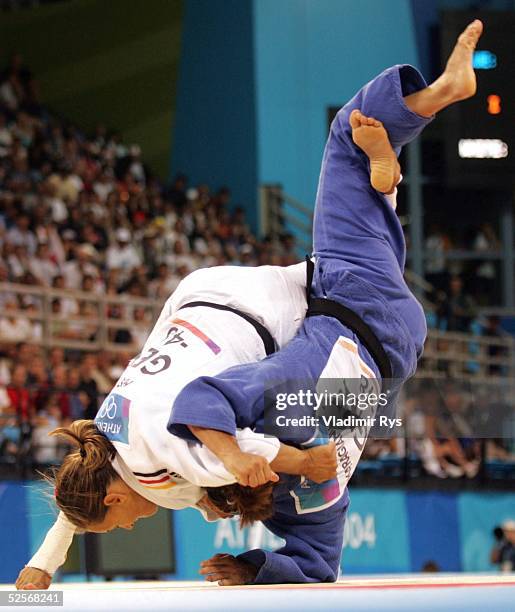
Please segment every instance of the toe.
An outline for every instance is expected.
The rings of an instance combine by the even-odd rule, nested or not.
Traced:
[[[476,19],[472,22],[471,27],[474,29],[475,35],[481,34],[483,30],[483,24],[481,20],[477,19]]]
[[[361,126],[362,124],[361,120],[362,116],[361,112],[357,109],[354,109],[351,113],[349,118],[349,122],[351,126],[351,128],[355,129]]]
[[[460,41],[470,48],[474,48],[481,34],[483,29],[483,23],[479,20],[475,20],[466,28],[460,37]]]

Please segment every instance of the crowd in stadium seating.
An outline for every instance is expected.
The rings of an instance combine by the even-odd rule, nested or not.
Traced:
[[[437,327],[451,331],[470,331],[470,327],[479,307],[490,306],[500,301],[501,297],[498,293],[499,287],[499,264],[493,259],[480,260],[480,256],[485,253],[500,253],[500,242],[491,223],[483,223],[479,228],[470,230],[470,236],[458,237],[444,231],[436,224],[431,224],[425,243],[425,249],[428,254],[425,264],[425,278],[435,288],[430,297],[437,305]],[[478,254],[478,259],[460,260],[449,260],[447,255],[450,251],[461,249]]]
[[[77,419],[94,418],[101,397],[108,393],[124,368],[129,357],[127,353],[110,354],[106,352],[77,354],[73,360],[62,348],[53,347],[45,359],[40,345],[25,343],[13,345],[4,345],[0,362],[0,458],[18,464],[27,458],[28,463],[45,464],[58,460],[64,450],[57,439],[47,435],[52,429]]]
[[[249,265],[269,264],[286,265],[297,262],[291,235],[278,240],[257,240],[247,225],[242,207],[232,205],[230,189],[222,187],[213,193],[207,185],[189,186],[187,177],[181,174],[166,188],[143,164],[138,145],[126,146],[117,133],[110,133],[100,124],[91,136],[46,110],[39,102],[37,84],[17,54],[0,76],[0,281],[102,294],[153,298],[163,303],[185,275],[200,267],[226,264]],[[110,389],[127,360],[142,346],[151,322],[145,308],[134,308],[129,316],[142,327],[115,330],[109,340],[127,346],[127,352],[86,354],[54,348],[47,363],[39,346],[32,343],[42,338],[41,324],[21,316],[37,312],[38,306],[33,297],[3,291],[0,300],[0,419],[0,451],[13,457],[29,443],[37,440],[36,462],[55,453],[58,446],[44,434],[63,420],[93,417],[100,397]],[[53,338],[85,341],[95,335],[95,327],[67,320],[68,315],[96,316],[95,301],[56,297],[51,304],[53,314],[62,318],[52,323]],[[109,308],[109,318],[128,317],[122,302]]]
[[[224,264],[251,265],[271,264],[286,265],[297,262],[294,240],[288,235],[278,240],[257,240],[248,227],[242,207],[232,205],[230,190],[224,186],[213,193],[207,185],[189,186],[187,177],[179,173],[170,186],[165,186],[145,167],[139,146],[124,144],[118,133],[110,133],[100,124],[91,136],[41,106],[35,81],[17,54],[0,76],[0,280],[35,286],[80,290],[91,294],[92,300],[79,300],[72,297],[54,298],[51,304],[52,313],[62,317],[52,323],[52,336],[64,340],[87,340],[95,337],[96,328],[66,318],[79,313],[84,318],[97,316],[94,295],[127,296],[164,301],[185,275],[199,267]],[[0,457],[9,462],[45,464],[57,461],[64,451],[58,440],[46,435],[58,425],[79,418],[93,418],[102,397],[109,391],[130,357],[142,346],[151,322],[144,307],[125,312],[123,302],[109,308],[108,316],[114,319],[130,317],[141,328],[113,330],[110,340],[126,347],[126,351],[91,353],[53,348],[46,357],[40,347],[41,324],[19,315],[36,314],[39,305],[33,297],[3,291],[0,299]],[[474,304],[456,275],[450,281],[450,292],[439,301],[438,326],[458,330],[468,329],[474,313]],[[438,289],[445,273],[435,261],[430,269]]]

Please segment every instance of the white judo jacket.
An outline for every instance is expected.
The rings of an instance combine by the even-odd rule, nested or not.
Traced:
[[[290,267],[265,266],[254,268],[227,266],[197,270],[184,279],[166,303],[141,352],[129,364],[100,408],[95,419],[96,426],[111,440],[117,451],[113,466],[125,483],[145,498],[163,507],[174,509],[194,507],[204,494],[202,487],[222,486],[236,481],[214,454],[202,445],[180,439],[167,431],[167,423],[176,397],[187,384],[201,376],[214,376],[233,366],[258,361],[266,357],[263,342],[253,326],[236,314],[203,306],[182,308],[185,304],[196,301],[206,301],[236,308],[253,317],[271,333],[279,349],[293,338],[304,318],[306,310],[306,264],[301,263]],[[27,565],[45,570],[52,574],[63,562],[76,529],[61,512],[40,549]],[[272,461],[279,451],[279,440],[245,429],[237,432],[238,444],[243,451],[258,454]]]

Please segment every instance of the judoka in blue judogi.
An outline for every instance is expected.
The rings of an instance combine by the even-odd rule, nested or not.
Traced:
[[[260,362],[234,367],[215,377],[202,377],[186,385],[171,409],[168,430],[178,436],[194,440],[188,425],[216,429],[234,435],[236,428],[250,427],[266,433],[265,400],[270,391],[298,392],[299,381],[313,391],[327,373],[342,379],[357,376],[355,368],[360,368],[365,390],[374,390],[374,377],[389,393],[389,412],[402,382],[414,374],[426,335],[425,317],[421,306],[409,290],[403,278],[406,253],[403,231],[390,199],[371,187],[368,157],[353,143],[349,115],[356,109],[383,122],[396,153],[419,134],[432,119],[413,113],[406,105],[403,97],[427,87],[424,79],[416,69],[408,65],[398,65],[386,70],[362,88],[337,114],[332,124],[323,159],[318,189],[314,225],[314,275],[311,287],[312,299],[324,298],[341,304],[361,319],[380,343],[387,357],[392,380],[382,380],[384,373],[373,350],[355,331],[333,316],[308,316],[299,332],[287,347]],[[273,533],[286,540],[285,547],[274,552],[251,550],[238,557],[258,567],[255,583],[313,582],[337,580],[342,548],[344,521],[349,502],[347,483],[359,453],[346,453],[346,443],[327,427],[313,426],[285,427],[280,432],[281,441],[299,444],[319,444],[326,436],[337,440],[340,465],[339,479],[318,485],[301,478],[283,475],[274,489],[274,516],[264,523]],[[358,445],[364,443],[357,433],[354,442]]]

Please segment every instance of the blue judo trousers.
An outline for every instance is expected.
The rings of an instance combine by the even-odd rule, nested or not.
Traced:
[[[424,311],[406,286],[403,276],[405,261],[405,241],[398,217],[385,196],[371,188],[368,157],[353,143],[349,119],[352,110],[356,109],[383,122],[396,153],[418,135],[431,119],[417,115],[406,106],[403,97],[426,87],[423,77],[414,67],[400,64],[386,70],[362,88],[338,113],[333,121],[324,154],[318,188],[314,225],[315,271],[311,295],[337,301],[353,311],[372,329],[388,355],[394,379],[401,382],[414,374],[426,335]],[[344,336],[356,343],[361,357],[379,379],[379,371],[370,354],[352,331],[337,320],[326,316],[315,316],[306,319],[295,338],[283,349],[260,362],[234,367],[215,377],[202,377],[188,384],[175,400],[168,426],[168,431],[183,438],[194,439],[187,426],[194,425],[234,434],[236,428],[250,427],[263,432],[264,390],[271,380],[318,380],[338,339]],[[259,568],[255,583],[291,583],[336,581],[338,574],[342,549],[344,521],[349,501],[348,490],[331,492],[331,485],[310,483],[308,494],[303,496],[303,482],[299,477],[282,475],[274,490],[274,516],[264,523],[268,529],[286,541],[284,547],[274,552],[251,550],[239,556]],[[308,427],[304,432],[286,433],[280,438],[284,442],[308,442],[315,433]],[[330,503],[331,494],[336,495],[334,503]],[[308,512],[299,512],[299,508],[307,508]]]

